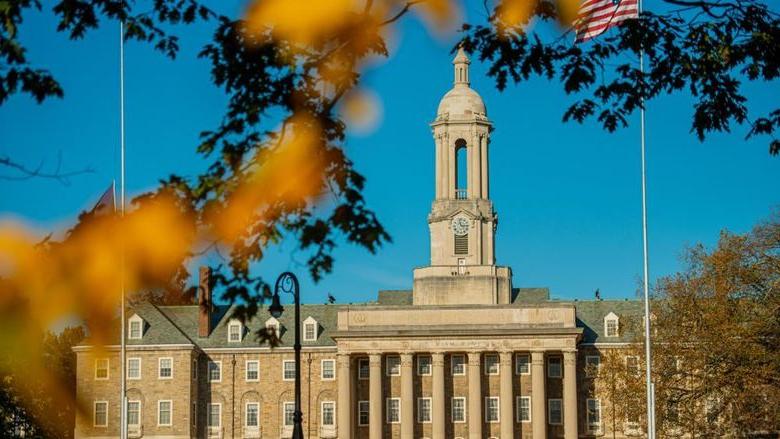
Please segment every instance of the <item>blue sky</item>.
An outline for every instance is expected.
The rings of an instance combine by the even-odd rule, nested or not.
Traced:
[[[561,116],[570,100],[556,83],[535,79],[499,92],[484,74],[486,66],[472,60],[472,87],[482,94],[495,127],[491,145],[491,195],[499,216],[496,254],[500,264],[512,266],[515,286],[547,286],[558,299],[588,299],[598,287],[605,298],[634,297],[640,280],[642,258],[638,115],[630,127],[609,135],[592,121],[582,125],[561,123]],[[305,255],[295,252],[295,242],[291,239],[268,251],[268,258],[254,269],[270,278],[286,268],[301,272],[304,301],[321,303],[330,292],[341,302],[373,300],[378,289],[411,289],[413,267],[427,264],[429,239],[426,218],[433,195],[433,142],[429,127],[440,99],[452,84],[451,47],[457,37],[433,38],[416,18],[404,21],[391,44],[391,57],[366,71],[365,84],[382,98],[382,119],[372,133],[351,133],[345,144],[349,155],[368,180],[365,196],[395,240],[376,255],[343,244],[336,250],[335,272],[316,285],[304,274]],[[71,226],[80,210],[89,208],[118,174],[118,26],[109,22],[82,41],[70,42],[54,32],[53,20],[46,12],[27,14],[21,35],[33,63],[47,65],[64,86],[66,97],[37,104],[26,96],[15,96],[0,108],[0,152],[33,167],[43,160],[50,169],[61,150],[64,169],[95,168],[95,173],[74,177],[68,187],[49,180],[1,181],[0,217],[21,219],[42,232]],[[648,104],[647,123],[651,279],[680,270],[682,248],[699,241],[712,246],[722,228],[744,233],[779,205],[780,159],[768,156],[766,139],[745,141],[742,127],[731,134],[714,135],[702,144],[689,132],[691,97],[686,95],[658,99]],[[194,152],[199,132],[216,126],[223,112],[226,96],[210,82],[208,64],[195,55],[211,35],[212,23],[178,29],[183,43],[179,59],[172,61],[135,42],[126,47],[127,186],[129,194],[139,194],[172,172],[193,176],[207,163]],[[756,115],[767,112],[780,94],[778,84],[750,84],[746,89]],[[239,1],[225,12],[240,13]],[[476,9],[465,12],[475,18]]]

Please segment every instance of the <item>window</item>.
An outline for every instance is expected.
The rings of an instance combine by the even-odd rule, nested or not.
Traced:
[[[95,401],[94,405],[93,420],[93,425],[96,427],[107,427],[108,423],[107,413],[108,407],[108,401]]]
[[[242,339],[242,328],[243,326],[241,322],[236,320],[231,320],[228,326],[228,342],[240,342]]]
[[[255,360],[246,361],[246,378],[245,376],[246,381],[259,381],[259,361]]]
[[[321,380],[335,380],[335,360],[331,359],[324,359],[321,363]]]
[[[517,414],[516,413],[517,422],[531,422],[531,400],[530,396],[520,396],[516,398]]]
[[[489,423],[494,423],[499,422],[499,397],[485,397],[485,421]]]
[[[173,359],[169,357],[165,358],[160,358],[158,361],[159,370],[158,371],[158,379],[171,379],[173,376],[172,372],[173,366]]]
[[[666,407],[666,417],[667,421],[673,425],[679,422],[679,414],[678,403],[673,400],[668,400]]]
[[[95,359],[95,380],[108,380],[109,376],[109,359],[105,358]]]
[[[498,355],[492,354],[486,354],[485,357],[485,375],[499,375],[499,359]]]
[[[168,400],[162,400],[158,402],[158,426],[172,426],[172,401]]]
[[[400,356],[388,356],[386,360],[386,374],[389,376],[400,376]]]
[[[640,372],[639,365],[639,358],[636,356],[626,356],[626,369],[628,373],[635,376],[639,376]]]
[[[461,354],[451,355],[451,367],[452,375],[459,376],[465,375],[466,371],[465,370],[465,356]]]
[[[600,369],[600,355],[589,355],[585,357],[586,376],[591,377],[595,377],[599,375]]]
[[[358,426],[367,426],[369,423],[369,401],[358,401]]]
[[[259,427],[259,403],[256,402],[246,403],[245,416],[245,426],[250,427]]]
[[[207,427],[221,427],[221,403],[209,403],[207,406]]]
[[[296,372],[295,367],[295,360],[283,360],[283,380],[287,381],[291,381],[295,379]]]
[[[604,318],[604,332],[606,337],[619,337],[619,319],[617,315],[611,312]]]
[[[140,426],[140,401],[135,400],[133,401],[128,401],[127,406],[127,425],[130,426],[136,426],[134,427]]]
[[[137,315],[133,315],[128,321],[128,339],[141,339],[143,332],[143,320]]]
[[[358,378],[361,380],[365,380],[369,379],[370,370],[369,366],[369,362],[368,358],[360,358],[358,361]]]
[[[418,422],[423,423],[431,423],[431,398],[426,397],[418,398],[417,411],[417,417]]]
[[[130,379],[136,380],[141,378],[141,358],[127,358],[127,378]]]
[[[417,357],[417,374],[421,376],[427,376],[432,374],[431,356],[422,355]]]
[[[561,378],[562,372],[561,357],[558,356],[548,357],[548,362],[547,367],[548,377],[553,378]]]
[[[457,423],[466,423],[466,397],[452,397],[452,422]]]
[[[386,413],[386,417],[387,423],[400,423],[400,398],[387,398],[386,403],[387,412]]]
[[[515,371],[516,375],[530,375],[530,356],[527,354],[518,354],[516,356]]]
[[[284,402],[283,408],[284,412],[283,421],[285,427],[292,427],[294,424],[295,402]]]
[[[548,423],[551,425],[562,425],[562,399],[548,399]]]
[[[587,413],[587,427],[589,433],[599,433],[601,430],[601,414],[600,399],[587,399],[586,403]]]
[[[208,361],[208,382],[221,382],[221,361]]]
[[[335,402],[331,401],[323,401],[321,409],[321,425],[324,426],[331,427],[335,426]]]
[[[281,334],[281,327],[279,322],[276,318],[272,317],[265,322],[265,327],[269,337],[270,336],[275,338],[279,338]]]
[[[193,380],[197,380],[198,376],[198,360],[196,359],[192,361],[192,378]]]
[[[312,342],[317,340],[318,332],[318,322],[310,316],[303,322],[304,329],[303,334],[303,342]]]

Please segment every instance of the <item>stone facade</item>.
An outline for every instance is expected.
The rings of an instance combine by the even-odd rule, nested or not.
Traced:
[[[630,301],[563,302],[550,299],[547,289],[513,287],[511,268],[495,265],[497,216],[489,196],[488,153],[491,126],[482,97],[469,86],[469,60],[461,50],[454,60],[455,85],[443,98],[432,126],[436,153],[436,196],[429,216],[431,265],[415,269],[412,291],[380,291],[376,302],[348,305],[302,305],[301,326],[304,333],[301,364],[303,428],[305,437],[352,439],[534,438],[623,437],[624,420],[611,421],[597,383],[585,374],[586,357],[597,355],[600,349],[624,347],[633,338],[620,329],[619,319],[642,314],[641,303]],[[129,436],[136,438],[283,438],[292,436],[290,411],[294,398],[292,332],[295,323],[289,311],[277,320],[268,317],[263,308],[252,321],[242,322],[232,319],[233,308],[212,304],[208,270],[202,270],[198,306],[157,306],[142,303],[127,311],[127,388]],[[78,397],[87,408],[77,417],[76,438],[119,437],[120,358],[117,345],[99,349],[87,344],[77,347]],[[279,347],[260,346],[254,334],[269,327],[279,333]],[[465,149],[466,187],[458,187],[457,153]],[[597,399],[596,410],[588,410],[588,399]]]

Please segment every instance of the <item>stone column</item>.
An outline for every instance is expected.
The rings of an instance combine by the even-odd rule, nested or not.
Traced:
[[[443,182],[443,178],[444,174],[443,169],[444,164],[443,157],[443,151],[442,138],[440,134],[434,134],[435,146],[435,187],[436,199],[440,199],[444,198],[443,191],[446,186]]]
[[[514,438],[513,396],[513,391],[512,378],[513,374],[512,365],[512,352],[500,352],[500,438]]]
[[[434,352],[432,356],[432,420],[433,424],[432,429],[432,435],[433,439],[445,439],[445,397],[444,374],[444,354],[440,352]]]
[[[563,361],[564,365],[563,376],[563,403],[564,439],[578,439],[577,405],[576,350],[563,351]]]
[[[543,351],[532,351],[531,354],[532,402],[531,406],[533,439],[545,439],[547,430],[546,419],[547,408],[545,390],[545,359]]]
[[[414,404],[413,381],[412,369],[414,357],[412,353],[403,353],[400,355],[401,371],[401,408],[400,406],[401,434],[401,438],[412,438],[413,436],[415,419],[414,414]]]
[[[470,439],[482,439],[482,403],[481,380],[482,376],[481,371],[481,352],[468,352],[468,430]]]
[[[369,369],[370,367],[369,381],[369,439],[381,439],[382,435],[382,366],[382,356],[378,353],[371,353],[369,356]]]
[[[446,134],[444,140],[447,171],[447,178],[448,186],[445,192],[448,194],[448,198],[453,199],[457,196],[455,193],[457,182],[456,178],[457,174],[457,156],[454,145],[451,142],[449,134]]]
[[[481,161],[481,168],[482,194],[482,198],[487,199],[489,198],[489,189],[488,166],[488,142],[487,135],[485,134],[480,137]]]
[[[353,405],[351,399],[351,386],[352,380],[351,359],[348,354],[337,354],[338,374],[338,387],[337,391],[338,395],[338,434],[340,438],[347,439],[352,439],[352,419]]]

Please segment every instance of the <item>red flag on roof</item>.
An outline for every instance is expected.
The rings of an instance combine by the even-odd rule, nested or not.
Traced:
[[[92,210],[92,213],[96,215],[108,214],[112,214],[116,211],[115,198],[115,192],[114,183],[112,182],[111,186],[104,192]]]
[[[576,32],[576,37],[575,42],[583,42],[591,39],[605,32],[612,27],[628,19],[638,18],[638,0],[586,0],[581,6],[579,12],[578,17],[574,25]]]

